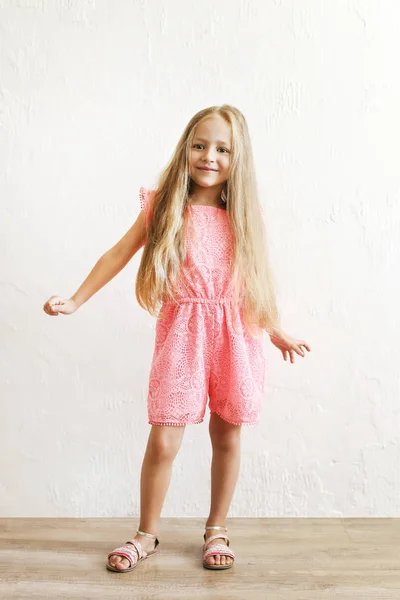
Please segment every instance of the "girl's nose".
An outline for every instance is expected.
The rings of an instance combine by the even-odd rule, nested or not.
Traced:
[[[206,149],[203,155],[203,158],[209,160],[207,161],[212,161],[214,162],[216,157],[215,154],[216,154],[214,150],[209,148],[207,151]]]

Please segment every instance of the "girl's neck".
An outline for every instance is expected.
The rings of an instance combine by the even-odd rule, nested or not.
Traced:
[[[224,186],[220,186],[208,188],[201,188],[200,186],[196,186],[193,190],[189,196],[189,204],[200,205],[214,206],[218,207],[225,206],[225,203],[221,199],[221,194]]]

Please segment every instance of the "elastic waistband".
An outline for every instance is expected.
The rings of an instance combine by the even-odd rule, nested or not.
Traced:
[[[210,304],[214,305],[231,303],[232,299],[228,297],[224,297],[216,299],[212,299],[200,297],[185,297],[175,300],[167,300],[166,303],[179,304],[188,303]]]

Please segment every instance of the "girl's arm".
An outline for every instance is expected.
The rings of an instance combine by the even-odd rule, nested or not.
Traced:
[[[135,222],[122,238],[111,248],[101,256],[87,277],[72,297],[67,300],[58,296],[53,296],[44,304],[43,308],[46,313],[52,316],[56,316],[60,313],[65,314],[70,314],[74,312],[121,271],[138,250],[144,245],[146,234],[145,214],[142,210]]]
[[[144,244],[146,234],[145,225],[145,216],[142,210],[136,221],[121,239],[100,258],[88,276],[71,298],[79,307],[84,303],[112,279],[122,270],[135,254]]]

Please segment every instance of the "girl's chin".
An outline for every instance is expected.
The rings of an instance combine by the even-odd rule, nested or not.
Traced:
[[[197,174],[196,173],[195,177],[191,177],[192,180],[200,185],[205,186],[210,186],[210,185],[214,186],[225,182],[224,181],[221,177],[215,176],[218,174],[214,173],[209,173],[205,175]]]
[[[206,188],[209,187],[214,187],[219,184],[218,183],[218,182],[207,181],[201,180],[193,180],[195,184],[200,185],[198,186]]]

